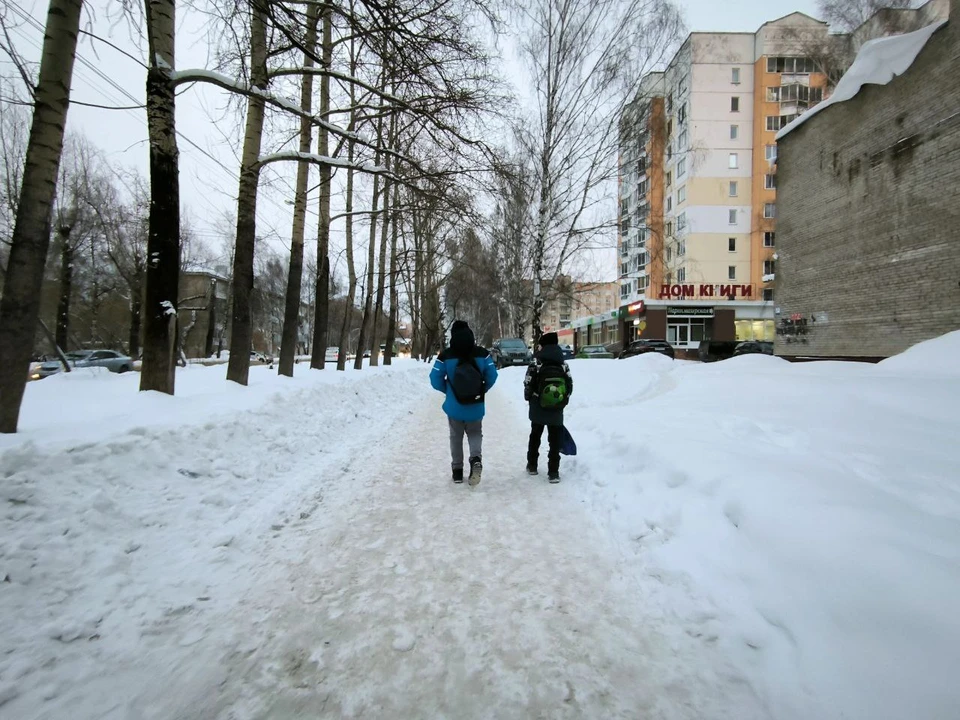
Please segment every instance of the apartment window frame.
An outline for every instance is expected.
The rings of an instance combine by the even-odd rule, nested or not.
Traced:
[[[738,190],[739,188],[738,181],[733,180],[728,182],[728,197],[738,197]]]
[[[684,212],[677,215],[677,233],[679,234],[687,230],[687,220],[686,213]]]
[[[765,158],[768,163],[776,163],[778,157],[777,146],[775,143],[765,145]]]
[[[728,169],[739,169],[739,158],[738,153],[729,153],[728,158]]]
[[[777,190],[776,175],[772,173],[766,173],[764,181],[764,188],[767,190]]]
[[[736,266],[731,264],[728,268],[728,280],[736,280]]]
[[[776,270],[776,261],[772,259],[768,259],[763,261],[763,266],[764,270],[763,275],[770,275],[775,274]]]
[[[673,172],[669,171],[665,174],[665,186],[668,188],[672,187],[672,173]]]
[[[763,246],[766,248],[771,248],[775,247],[775,231],[764,231],[764,239]]]
[[[730,103],[730,113],[740,113],[740,96],[731,96]]]
[[[730,124],[730,140],[739,140],[739,124]]]
[[[764,219],[776,219],[776,203],[764,203],[764,207],[763,214]]]
[[[741,84],[741,67],[732,67],[731,70],[731,83],[735,85]]]
[[[666,199],[665,208],[668,213],[672,211],[673,207],[673,198],[672,193],[667,195]]]
[[[733,208],[734,209],[728,209],[728,225],[737,225],[737,209]]]
[[[732,253],[736,253],[736,237],[728,237],[728,252]]]
[[[685,175],[686,171],[686,157],[682,157],[677,161],[676,168],[676,176],[678,180]]]
[[[679,283],[684,283],[686,280],[685,267],[681,267],[677,269],[676,276],[676,281]]]
[[[683,186],[679,187],[677,191],[677,196],[676,201],[678,205],[686,202],[686,188],[684,184]]]
[[[768,302],[773,300],[773,288],[762,288],[762,300]]]

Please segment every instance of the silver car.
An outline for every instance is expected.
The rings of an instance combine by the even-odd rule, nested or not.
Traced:
[[[71,366],[76,368],[95,367],[103,367],[111,372],[122,373],[133,370],[134,362],[132,358],[110,350],[80,350],[66,353],[66,357]],[[43,362],[33,375],[34,379],[44,378],[62,371],[63,367],[59,360]]]

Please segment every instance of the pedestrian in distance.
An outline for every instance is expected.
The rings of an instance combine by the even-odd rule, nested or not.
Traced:
[[[431,385],[437,390],[445,394],[443,409],[448,418],[451,454],[452,479],[454,483],[462,483],[464,479],[463,439],[466,434],[469,448],[469,485],[474,486],[480,482],[482,471],[482,421],[485,414],[485,395],[495,384],[498,374],[495,366],[486,349],[476,345],[474,334],[465,321],[454,321],[449,346],[440,353],[435,362],[430,377]]]
[[[546,427],[548,438],[548,478],[550,483],[558,483],[560,479],[559,469],[561,448],[564,435],[564,410],[573,391],[573,379],[558,343],[557,333],[546,333],[539,339],[539,349],[527,371],[524,381],[524,398],[529,404],[529,417],[531,428],[528,446],[526,471],[531,475],[538,475],[539,450],[543,433]]]

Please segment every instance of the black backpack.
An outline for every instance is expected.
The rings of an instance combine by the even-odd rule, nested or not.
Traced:
[[[485,393],[485,381],[474,357],[467,359],[459,359],[451,381],[451,386],[455,397],[460,404],[466,405],[483,403]]]

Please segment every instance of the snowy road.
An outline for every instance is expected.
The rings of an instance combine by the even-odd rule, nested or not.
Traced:
[[[723,661],[692,656],[693,647],[679,648],[666,643],[645,611],[643,593],[621,581],[605,540],[569,493],[521,473],[525,432],[505,397],[508,383],[492,395],[485,435],[485,480],[475,489],[449,483],[445,422],[432,395],[380,446],[354,461],[348,476],[354,494],[338,508],[335,517],[318,513],[275,536],[273,555],[302,558],[285,568],[273,586],[256,588],[236,612],[212,623],[231,631],[192,648],[185,665],[158,685],[156,695],[136,701],[146,717],[251,718],[325,717],[456,718],[701,718],[707,716],[763,717],[745,686],[716,677]],[[170,686],[190,687],[171,701]]]

